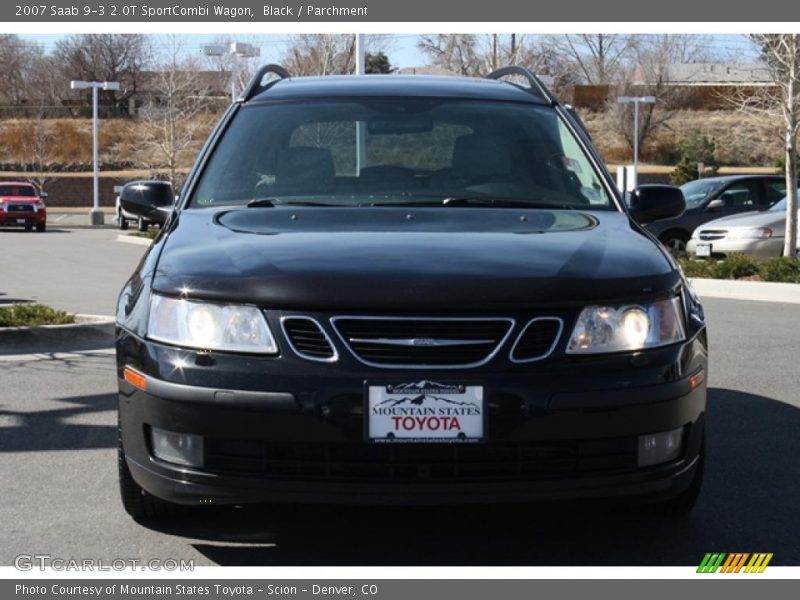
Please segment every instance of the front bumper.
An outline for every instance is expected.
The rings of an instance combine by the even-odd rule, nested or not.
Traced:
[[[710,244],[712,258],[723,258],[734,253],[742,253],[758,259],[766,259],[781,256],[784,243],[783,238],[774,237],[766,239],[722,239],[706,241],[695,238],[690,239],[687,245],[687,253],[693,258],[697,256],[697,244]]]
[[[180,504],[237,504],[261,501],[372,503],[425,503],[510,502],[564,498],[605,498],[634,497],[645,501],[667,499],[686,489],[694,475],[702,441],[706,394],[705,374],[707,357],[704,331],[688,342],[645,353],[579,360],[556,359],[545,364],[495,366],[449,373],[390,372],[354,364],[311,364],[291,356],[273,358],[202,354],[145,341],[121,329],[117,339],[121,432],[127,463],[135,480],[152,495]],[[429,376],[455,381],[479,381],[485,388],[488,417],[485,442],[475,445],[441,444],[375,444],[364,441],[363,382],[392,379],[398,382]],[[154,458],[149,441],[150,427],[204,436],[206,463],[202,469],[183,467]],[[685,432],[680,457],[668,463],[640,469],[636,461],[637,436],[680,428]],[[131,366],[147,377],[147,392],[139,390],[122,378],[123,367]]]
[[[22,212],[10,212],[0,211],[0,226],[8,226],[19,227],[40,225],[46,223],[46,210]]]

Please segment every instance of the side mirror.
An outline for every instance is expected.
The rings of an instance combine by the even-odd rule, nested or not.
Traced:
[[[726,203],[722,198],[718,198],[713,200],[707,205],[707,209],[711,211],[724,208],[728,205]]]
[[[42,190],[39,194],[39,196],[41,199],[45,199],[48,197],[48,193],[43,191]]]
[[[174,196],[171,184],[161,181],[134,181],[125,185],[120,192],[120,205],[126,211],[156,223],[164,223],[170,215],[174,202]]]
[[[678,217],[684,212],[686,204],[683,192],[676,186],[650,184],[640,186],[633,191],[630,198],[629,211],[631,217],[641,224],[646,224],[659,220]]]

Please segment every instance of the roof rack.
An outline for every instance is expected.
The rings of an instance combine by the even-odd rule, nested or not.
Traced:
[[[511,75],[521,76],[527,80],[530,86],[527,91],[541,98],[551,104],[556,104],[557,100],[535,74],[528,69],[524,67],[516,65],[511,65],[493,71],[486,76],[487,79],[493,79],[498,80]]]
[[[273,64],[269,64],[260,68],[256,73],[247,87],[239,98],[239,100],[245,102],[251,99],[260,92],[264,91],[274,84],[277,80],[271,80],[264,85],[263,80],[268,74],[273,74],[278,76],[278,80],[284,79],[291,77],[290,73],[286,69],[279,65]]]

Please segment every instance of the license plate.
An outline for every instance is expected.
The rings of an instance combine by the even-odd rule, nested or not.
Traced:
[[[424,380],[420,381],[385,385],[368,385],[366,403],[366,432],[368,440],[376,442],[477,442],[483,440],[485,419],[483,386],[443,383]]]
[[[19,224],[24,224],[26,223],[26,219],[19,219],[19,218],[15,221]]]
[[[696,244],[695,250],[696,256],[701,257],[711,257],[711,244]]]

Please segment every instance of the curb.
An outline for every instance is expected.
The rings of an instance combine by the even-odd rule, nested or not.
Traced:
[[[138,237],[125,234],[119,234],[115,239],[115,241],[119,242],[149,246],[151,245],[153,240],[146,238]]]
[[[800,284],[769,282],[726,280],[695,278],[689,278],[689,282],[697,295],[701,297],[770,302],[800,304]]]
[[[0,327],[0,351],[9,348],[15,349],[24,346],[43,344],[84,343],[105,343],[109,346],[113,344],[115,332],[115,317],[106,316],[77,314],[75,319],[79,322],[73,324],[19,327]]]

